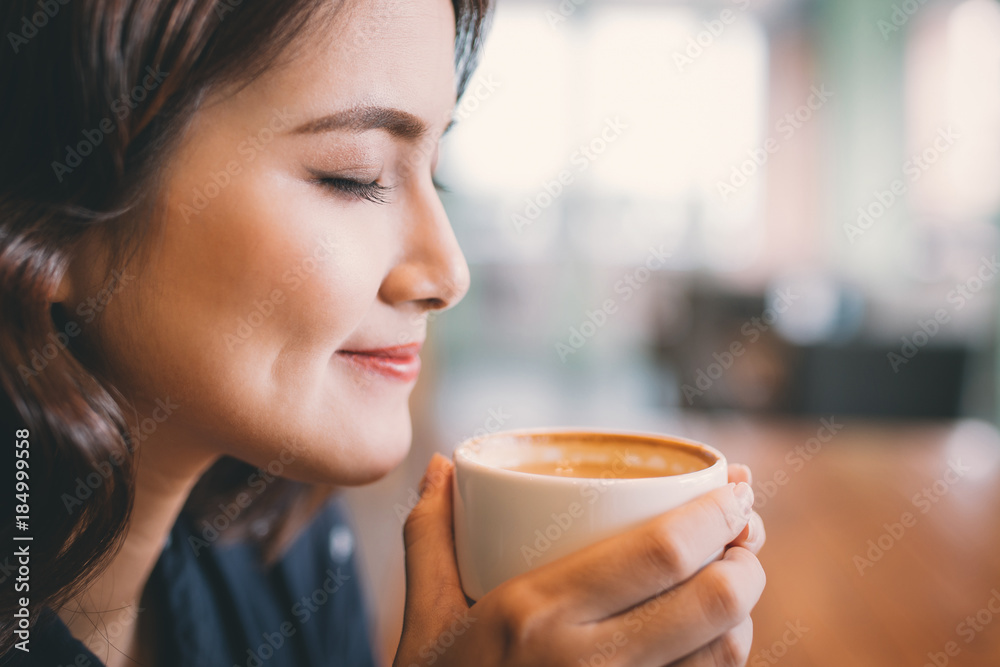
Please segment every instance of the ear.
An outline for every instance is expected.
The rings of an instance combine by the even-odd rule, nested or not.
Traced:
[[[64,303],[69,300],[74,291],[69,271],[64,271],[56,284],[50,291],[48,298],[49,304]]]
[[[100,246],[93,235],[87,235],[68,248],[63,250],[62,269],[55,283],[51,285],[47,295],[47,299],[50,305],[61,304],[69,308],[75,308],[80,297],[89,294],[91,282],[104,261]]]

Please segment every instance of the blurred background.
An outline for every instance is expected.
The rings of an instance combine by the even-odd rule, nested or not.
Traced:
[[[641,0],[500,0],[483,60],[457,111],[457,124],[444,142],[438,177],[450,190],[442,196],[472,271],[472,289],[461,304],[431,322],[423,374],[413,398],[414,448],[407,462],[379,484],[348,492],[367,573],[378,643],[390,661],[401,623],[403,592],[401,525],[429,456],[475,434],[532,426],[577,425],[678,433],[700,438],[754,467],[758,505],[771,535],[765,559],[771,579],[756,625],[755,658],[766,656],[799,609],[826,605],[872,643],[842,655],[828,648],[848,640],[816,629],[796,647],[784,646],[785,664],[918,665],[946,645],[965,612],[975,613],[1000,581],[1000,561],[986,553],[998,531],[996,353],[997,222],[1000,211],[1000,4],[994,0],[735,0],[684,2]],[[955,451],[972,458],[976,472],[941,494],[933,516],[915,528],[881,582],[851,559],[880,538],[881,524],[915,508],[909,497],[940,477]],[[796,477],[787,457],[832,417],[844,425],[823,459]],[[1000,628],[985,628],[951,664],[1000,665]],[[857,592],[845,600],[819,598],[846,590],[802,591],[836,568]],[[801,568],[821,556],[800,548],[806,540],[844,545],[825,572]],[[809,533],[840,494],[854,513],[825,519],[827,533]],[[920,566],[941,579],[904,605],[898,594],[927,579]],[[902,609],[930,625],[900,627]],[[897,613],[871,602],[878,594],[896,599]],[[776,570],[800,577],[786,582],[788,595]],[[937,524],[958,531],[942,538]],[[968,533],[954,527],[967,517]]]

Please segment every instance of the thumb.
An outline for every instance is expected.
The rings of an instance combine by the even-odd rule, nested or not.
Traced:
[[[406,552],[406,624],[447,618],[468,608],[460,583],[454,548],[452,510],[452,478],[454,467],[452,462],[440,454],[434,454],[420,486],[420,499],[409,515],[404,526],[404,541]]]

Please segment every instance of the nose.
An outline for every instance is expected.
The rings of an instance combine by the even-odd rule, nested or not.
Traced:
[[[468,291],[470,279],[468,266],[456,239],[444,208],[433,187],[414,187],[409,205],[404,207],[403,240],[400,258],[385,277],[379,291],[379,298],[390,305],[398,305],[408,302],[416,303],[422,312],[447,309],[457,304]]]

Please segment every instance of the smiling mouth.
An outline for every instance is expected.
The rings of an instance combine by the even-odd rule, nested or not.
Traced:
[[[421,360],[419,354],[421,343],[412,343],[407,345],[361,350],[338,350],[337,354],[367,374],[375,374],[385,378],[405,382],[412,382],[418,377],[421,366]]]

